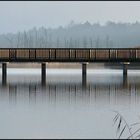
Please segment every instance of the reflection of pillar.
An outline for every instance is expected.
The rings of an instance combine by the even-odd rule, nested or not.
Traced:
[[[4,84],[5,85],[7,81],[7,64],[6,63],[2,63],[2,84]]]
[[[36,85],[29,84],[29,103],[36,103]]]
[[[123,75],[123,86],[124,88],[128,86],[128,82],[127,75]]]
[[[87,74],[87,65],[88,64],[84,63],[82,65],[82,85],[85,86],[86,86]]]
[[[42,85],[45,85],[46,83],[46,63],[42,63],[41,66],[41,77]]]
[[[14,104],[16,104],[17,100],[17,85],[12,85],[10,86],[9,84],[9,103]]]

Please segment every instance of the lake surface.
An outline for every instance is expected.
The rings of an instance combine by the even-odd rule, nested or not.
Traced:
[[[122,74],[122,70],[96,69],[88,69],[87,74],[87,81],[86,85],[82,85],[81,69],[47,69],[46,85],[41,85],[41,75],[40,69],[20,69],[8,68],[8,77],[6,85],[2,85],[1,80],[0,83],[0,138],[118,138],[118,135],[116,135],[116,128],[113,124],[113,119],[115,115],[114,110],[122,114],[126,120],[130,124],[139,121],[140,111],[140,70],[129,70],[127,79],[123,78]],[[126,138],[130,134],[126,131],[122,137]],[[0,72],[0,79],[1,77],[1,70]]]

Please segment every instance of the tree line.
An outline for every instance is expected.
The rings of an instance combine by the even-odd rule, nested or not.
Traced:
[[[0,48],[14,47],[21,48],[57,48],[55,47],[62,48],[116,48],[135,47],[140,45],[140,24],[139,22],[131,23],[117,23],[109,21],[104,25],[100,25],[100,23],[96,23],[92,24],[87,21],[88,22],[82,23],[75,23],[72,21],[66,26],[60,26],[57,28],[47,28],[43,27],[37,28],[35,27],[30,30],[26,31],[19,32],[14,34],[14,33],[1,34],[0,37]]]

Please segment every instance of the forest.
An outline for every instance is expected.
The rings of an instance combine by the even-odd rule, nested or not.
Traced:
[[[16,33],[12,33],[0,34],[0,48],[122,48],[139,47],[140,45],[140,23],[136,21],[135,23],[123,23],[119,22],[117,23],[109,21],[104,25],[99,24],[101,23],[97,23],[91,24],[91,23],[87,21],[83,23],[76,23],[72,20],[68,25],[64,26],[60,26],[56,28],[52,28],[40,27],[38,28],[34,27],[30,30],[20,31]]]

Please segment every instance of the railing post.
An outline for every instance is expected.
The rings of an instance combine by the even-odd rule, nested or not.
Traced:
[[[46,63],[42,63],[41,66],[41,79],[42,85],[45,85],[46,83]]]
[[[7,64],[6,63],[2,63],[2,83],[4,86],[7,82]]]

